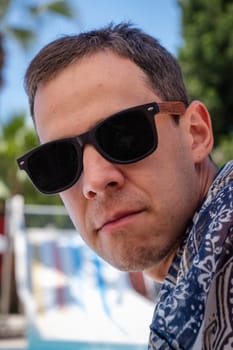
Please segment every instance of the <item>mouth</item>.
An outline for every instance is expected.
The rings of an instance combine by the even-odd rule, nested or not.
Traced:
[[[127,224],[136,218],[136,216],[143,212],[141,211],[143,210],[140,210],[136,211],[130,211],[120,212],[116,214],[112,217],[105,220],[101,226],[99,227],[97,231],[112,231],[112,230],[123,226]]]

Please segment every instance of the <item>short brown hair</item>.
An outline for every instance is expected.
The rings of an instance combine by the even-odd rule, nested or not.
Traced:
[[[163,100],[171,101],[173,100],[182,101],[187,105],[188,101],[181,70],[179,65],[174,57],[154,38],[128,23],[122,23],[117,25],[111,24],[103,28],[86,32],[76,35],[70,35],[64,36],[50,43],[40,50],[31,62],[25,74],[25,89],[28,94],[31,114],[34,116],[34,100],[37,89],[40,83],[47,81],[70,64],[85,56],[90,55],[105,49],[109,49],[120,56],[125,57],[130,59],[143,70],[147,77],[152,90]]]

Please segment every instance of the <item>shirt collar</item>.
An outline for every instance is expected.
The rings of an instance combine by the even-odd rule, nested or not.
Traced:
[[[167,275],[165,279],[166,283],[170,284],[171,287],[176,285],[177,281],[181,268],[181,260],[183,265],[181,270],[187,270],[189,263],[188,264],[189,259],[187,256],[187,244],[188,238],[191,233],[193,229],[197,224],[201,215],[216,196],[219,191],[223,188],[231,181],[233,181],[233,160],[225,164],[218,172],[215,178],[208,191],[206,196],[198,208],[194,215],[191,223],[188,227],[184,235],[183,239],[170,267]],[[183,260],[182,258],[185,254],[186,256]]]

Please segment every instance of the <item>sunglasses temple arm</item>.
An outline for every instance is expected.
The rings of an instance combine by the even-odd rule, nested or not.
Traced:
[[[172,102],[167,101],[165,102],[160,102],[157,103],[159,107],[160,113],[167,113],[175,115],[181,115],[185,113],[186,107],[184,103],[179,101],[170,101]]]

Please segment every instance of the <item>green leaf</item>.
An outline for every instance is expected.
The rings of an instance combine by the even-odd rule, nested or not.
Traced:
[[[233,2],[220,0],[177,0],[182,12],[182,24],[183,44],[179,51],[178,58],[184,74],[187,89],[190,100],[194,99],[198,99],[205,103],[210,112],[213,122],[216,145],[219,142],[224,134],[229,134],[233,129],[233,86],[232,82],[233,72]]]
[[[8,11],[10,4],[11,0],[0,0],[0,19],[4,17]]]
[[[233,134],[232,132],[229,136],[225,136],[221,138],[219,145],[213,150],[212,155],[213,158],[216,164],[220,167],[228,161],[232,159],[233,159]]]
[[[53,13],[57,13],[64,16],[68,17],[72,17],[73,15],[73,13],[71,7],[64,1],[54,1],[48,6],[48,10],[52,11]]]
[[[8,28],[7,27],[7,31],[12,34],[13,37],[20,43],[23,48],[27,48],[27,47],[31,41],[35,38],[35,32],[29,29],[27,29],[16,27],[12,27],[12,26]]]
[[[66,1],[62,0],[57,0],[55,1],[50,1],[38,6],[29,6],[29,12],[33,15],[39,15],[47,11],[61,15],[69,18],[73,17],[73,12],[71,7]]]

